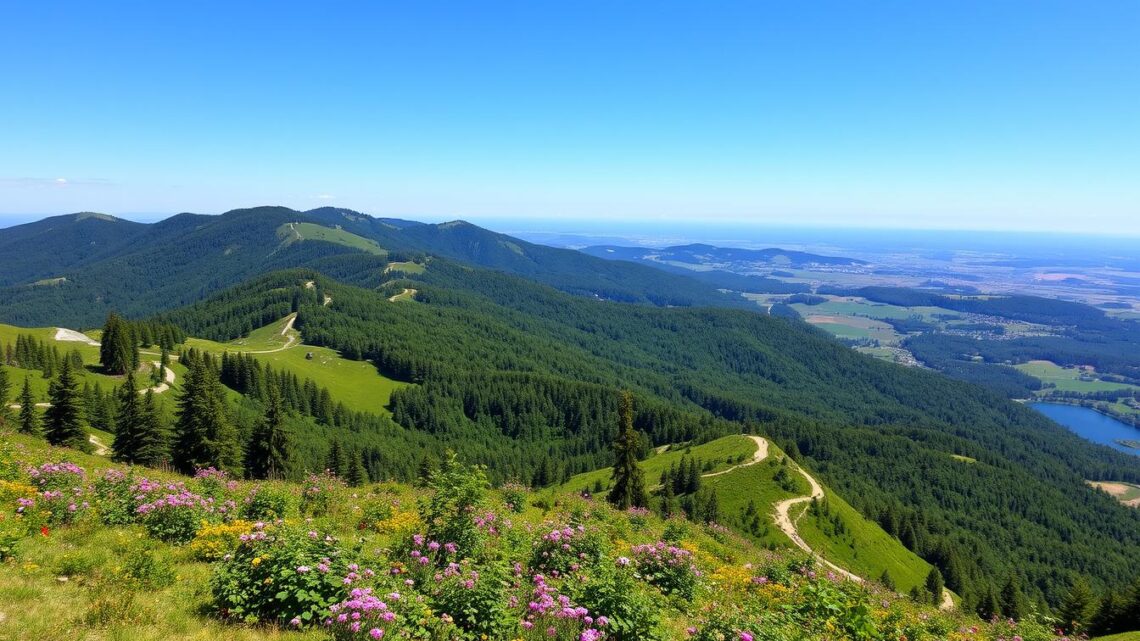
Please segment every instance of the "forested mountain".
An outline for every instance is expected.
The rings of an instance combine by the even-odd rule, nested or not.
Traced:
[[[1140,515],[1087,486],[1085,480],[1140,481],[1136,459],[1084,441],[1034,412],[981,388],[926,371],[895,366],[860,355],[803,322],[736,309],[744,299],[718,292],[709,284],[642,266],[533,245],[460,222],[437,225],[378,219],[337,208],[305,212],[266,206],[213,217],[185,214],[136,230],[129,243],[95,254],[61,251],[70,265],[27,269],[28,278],[67,277],[54,287],[30,287],[26,281],[0,290],[0,318],[19,324],[97,325],[112,308],[134,318],[156,315],[195,336],[226,341],[296,312],[294,324],[307,344],[333,348],[349,359],[370,360],[385,376],[412,384],[394,392],[387,408],[350,413],[311,382],[255,369],[231,358],[220,364],[186,351],[185,363],[221,370],[224,384],[246,395],[243,403],[278,403],[292,414],[299,460],[324,461],[333,443],[350,448],[374,478],[411,478],[422,454],[450,448],[488,466],[492,479],[557,479],[608,465],[618,409],[615,389],[629,389],[636,395],[634,428],[646,436],[644,447],[753,430],[768,436],[859,510],[943,572],[951,589],[976,602],[1013,580],[1032,597],[1056,605],[1076,575],[1088,576],[1097,589],[1120,587],[1140,572]],[[298,223],[323,226],[319,239],[297,232]],[[237,420],[242,438],[249,438],[255,420]],[[237,414],[262,411],[242,405]]]
[[[902,368],[859,355],[802,322],[725,309],[669,309],[585,300],[502,273],[474,270],[436,258],[416,280],[399,279],[375,292],[347,286],[311,273],[280,274],[243,286],[242,292],[169,315],[192,333],[214,334],[240,326],[241,309],[259,294],[293,301],[305,342],[336,348],[350,358],[370,358],[385,375],[419,384],[393,395],[391,413],[402,428],[444,438],[475,459],[518,473],[547,455],[572,472],[605,464],[615,409],[611,388],[629,387],[654,410],[635,422],[654,445],[692,438],[707,438],[737,429],[759,430],[799,457],[860,510],[945,571],[955,589],[975,600],[1016,572],[1029,594],[1055,601],[1064,592],[1071,572],[1086,574],[1102,585],[1121,585],[1140,570],[1140,516],[1086,486],[1084,479],[1140,480],[1135,459],[1086,442],[1030,410],[981,389],[925,371]],[[393,304],[387,297],[393,286],[416,288],[416,304]],[[512,463],[505,463],[490,444],[505,436],[513,443]],[[300,285],[313,279],[321,298]],[[977,460],[968,465],[953,454]]]
[[[532,244],[461,222],[433,226],[403,220],[374,218],[348,210],[329,208],[300,212],[277,206],[234,210],[216,217],[184,213],[148,226],[93,213],[65,216],[0,230],[0,248],[8,249],[0,259],[0,321],[24,325],[96,326],[112,309],[133,316],[186,305],[247,278],[277,269],[308,266],[355,283],[375,277],[388,263],[382,256],[361,256],[361,247],[316,238],[297,242],[282,229],[292,223],[309,223],[338,228],[377,242],[395,259],[428,253],[524,276],[575,294],[636,303],[679,306],[704,305],[747,307],[749,302],[691,278],[667,275],[646,267],[609,262],[571,251]]]
[[[81,213],[48,218],[32,223],[0,230],[0,287],[59,277],[70,268],[114,253],[128,246],[136,237],[147,229],[147,225],[124,220],[102,214]]]

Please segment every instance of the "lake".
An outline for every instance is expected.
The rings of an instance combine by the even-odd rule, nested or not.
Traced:
[[[1120,451],[1140,456],[1140,451],[1117,444],[1114,439],[1127,439],[1136,440],[1140,439],[1140,430],[1089,408],[1071,405],[1048,403],[1030,403],[1029,406],[1088,440],[1111,447]]]

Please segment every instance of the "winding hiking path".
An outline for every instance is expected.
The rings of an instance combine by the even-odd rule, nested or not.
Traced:
[[[282,346],[277,348],[265,350],[240,350],[244,353],[249,354],[264,354],[280,352],[296,346],[300,344],[297,340],[297,332],[293,331],[294,323],[298,314],[294,312],[289,315],[283,328],[280,334],[282,336],[286,336],[286,343]]]
[[[398,294],[392,296],[387,299],[391,302],[398,302],[398,301],[411,299],[417,293],[417,289],[408,288],[404,288],[402,292]]]
[[[830,562],[814,551],[798,533],[795,526],[795,521],[789,517],[789,510],[796,505],[824,497],[824,492],[818,482],[802,468],[796,465],[796,469],[807,481],[811,490],[809,495],[787,499],[776,504],[774,519],[776,524],[793,542],[798,547],[838,574],[857,583],[862,583],[864,579]],[[802,511],[796,519],[802,516]]]
[[[99,342],[77,331],[63,328],[56,327],[56,332],[54,336],[54,340],[64,342],[80,342],[92,346],[100,346]]]
[[[761,437],[752,435],[746,435],[746,437],[754,441],[757,445],[757,449],[753,456],[749,461],[739,464],[718,472],[702,474],[702,478],[709,478],[727,474],[740,468],[757,464],[765,460],[768,454],[768,444],[767,440]]]

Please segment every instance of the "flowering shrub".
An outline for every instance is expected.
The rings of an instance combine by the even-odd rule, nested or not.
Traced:
[[[630,566],[621,566],[615,563],[599,565],[576,594],[576,600],[591,611],[604,614],[594,622],[606,633],[606,638],[615,641],[654,641],[660,638],[659,623],[660,606],[656,601],[660,599],[659,595],[647,593],[643,584],[639,584]]]
[[[509,510],[515,513],[521,513],[525,511],[528,503],[529,488],[519,483],[508,483],[501,486],[501,491],[503,500]]]
[[[315,516],[322,516],[328,514],[332,507],[335,499],[346,486],[343,482],[327,470],[320,474],[308,474],[302,485],[302,492],[300,509],[303,514]]]
[[[574,604],[568,596],[560,593],[546,581],[546,576],[536,573],[532,578],[533,589],[527,607],[527,613],[521,624],[524,639],[553,639],[559,641],[594,641],[605,637],[603,630],[609,623],[606,617],[602,616],[594,618],[586,607]]]
[[[458,631],[447,614],[436,616],[426,604],[424,597],[404,593],[388,585],[381,587],[353,588],[345,600],[329,607],[331,614],[324,622],[336,641],[373,640],[385,637],[407,639],[430,640],[455,638]],[[298,627],[303,622],[298,619],[290,622]]]
[[[99,516],[103,523],[110,525],[124,525],[134,522],[137,516],[137,503],[135,499],[136,494],[133,490],[134,482],[133,471],[126,473],[116,469],[109,469],[94,482],[94,503]]]
[[[479,549],[483,531],[475,521],[475,517],[485,501],[488,482],[482,470],[476,467],[469,467],[461,463],[452,451],[438,469],[431,474],[429,486],[433,493],[420,505],[420,512],[426,525],[429,538],[454,544],[461,558],[470,555]]]
[[[212,467],[198,468],[195,472],[194,478],[198,485],[201,495],[205,497],[220,498],[229,485],[226,472]]]
[[[329,606],[341,600],[355,582],[372,575],[371,570],[362,570],[348,563],[334,538],[313,531],[284,527],[268,527],[260,523],[254,525],[253,533],[240,535],[238,548],[218,566],[210,585],[215,605],[224,617],[251,623],[264,622],[290,623],[295,626],[318,624],[330,616]]]
[[[189,491],[181,484],[172,484],[166,488],[166,493],[146,502],[141,503],[136,509],[140,521],[150,536],[171,543],[180,544],[190,542],[210,514],[210,504],[203,498]],[[138,495],[145,499],[146,495]]]
[[[394,512],[389,518],[376,522],[374,527],[377,532],[383,534],[390,534],[402,538],[408,537],[423,525],[419,517],[418,513],[412,510]]]
[[[199,529],[190,545],[190,549],[194,554],[196,558],[207,561],[214,561],[222,559],[225,555],[235,550],[241,541],[240,537],[251,533],[253,529],[252,523],[241,520],[237,520],[230,523],[212,524],[204,525]]]
[[[435,574],[433,583],[430,588],[430,602],[434,609],[444,613],[472,639],[487,638],[504,638],[502,634],[508,625],[508,618],[505,580],[491,566],[478,571],[465,564],[450,564],[446,570]]]
[[[47,463],[28,469],[28,474],[40,492],[35,503],[48,514],[48,522],[55,524],[66,524],[74,522],[90,505],[85,499],[86,472],[82,467],[69,462],[59,463]],[[21,507],[32,507],[25,505]]]
[[[544,534],[533,545],[530,566],[535,571],[548,572],[556,576],[569,572],[577,571],[584,565],[592,565],[600,558],[603,546],[600,537],[587,531],[583,525],[575,527],[566,526],[561,528],[555,528]]]
[[[644,580],[660,589],[666,594],[674,594],[686,599],[693,598],[700,574],[692,559],[692,553],[683,548],[658,541],[657,543],[634,546],[632,550],[633,561]]]

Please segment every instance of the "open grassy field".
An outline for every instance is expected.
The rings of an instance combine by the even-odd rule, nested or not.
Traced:
[[[419,274],[423,273],[425,269],[425,265],[410,261],[406,262],[392,262],[385,268],[385,272],[401,272],[411,274]]]
[[[1064,368],[1050,361],[1036,360],[1014,366],[1019,370],[1036,378],[1045,383],[1051,383],[1055,385],[1057,390],[1077,392],[1096,392],[1123,389],[1132,389],[1136,386],[1120,383],[1115,383],[1098,380],[1081,380],[1082,371],[1077,368]]]
[[[335,350],[301,344],[299,332],[290,328],[282,334],[288,322],[287,318],[251,332],[249,336],[225,343],[190,338],[185,345],[216,354],[227,352],[248,352],[258,359],[296,374],[300,379],[311,378],[318,386],[328,388],[334,401],[342,402],[350,409],[382,414],[388,412],[385,408],[393,391],[408,384],[383,377],[370,362],[343,359]]]
[[[844,524],[844,532],[839,533],[827,519],[819,519],[807,512],[807,504],[802,508],[798,508],[802,514],[797,522],[797,530],[802,538],[814,549],[818,550],[830,561],[867,579],[878,580],[884,571],[888,571],[900,592],[908,592],[913,586],[922,586],[931,566],[904,546],[874,523],[864,518],[853,508],[833,493],[827,492],[827,505],[832,516],[837,518]]]
[[[1137,631],[1129,632],[1106,636],[1098,637],[1094,638],[1093,641],[1140,641],[1140,630]]]
[[[1108,493],[1123,504],[1134,507],[1140,507],[1140,485],[1122,482],[1100,482],[1088,481],[1090,485]]]
[[[277,234],[285,243],[298,242],[306,240],[319,240],[356,248],[377,255],[386,255],[387,251],[374,241],[341,229],[331,228],[311,223],[290,223],[277,228]]]

